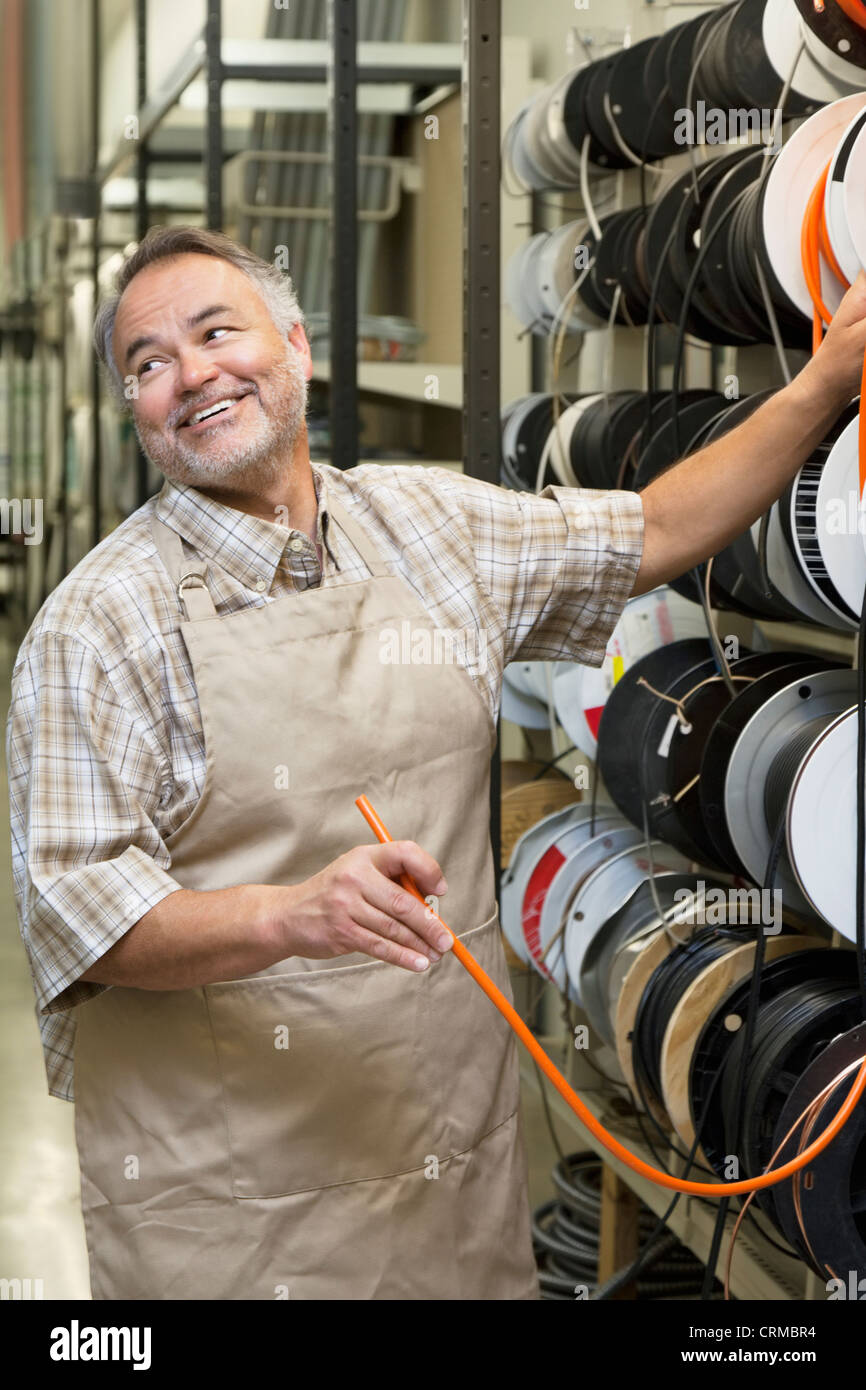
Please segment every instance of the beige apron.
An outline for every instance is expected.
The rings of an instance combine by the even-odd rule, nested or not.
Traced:
[[[325,961],[290,958],[254,976],[186,990],[156,992],[114,986],[77,1009],[74,1111],[94,1299],[534,1299],[538,1294],[530,1232],[525,1154],[519,1123],[516,1041],[502,1018],[451,954],[419,975],[357,954]],[[403,579],[390,576],[368,535],[334,499],[330,513],[372,572],[359,582],[332,583],[328,557],[322,585],[226,616],[216,616],[202,561],[187,557],[178,534],[153,517],[155,543],[176,585],[187,617],[180,627],[192,661],[206,744],[207,776],[200,802],[168,841],[172,874],[185,889],[212,890],[249,882],[288,884],[306,879],[355,845],[374,842],[353,801],[365,792],[395,837],[415,840],[438,860],[449,882],[442,915],[511,998],[496,909],[487,807],[493,731],[487,709],[467,670],[460,664],[392,664],[382,658],[389,631],[433,633],[432,619]]]

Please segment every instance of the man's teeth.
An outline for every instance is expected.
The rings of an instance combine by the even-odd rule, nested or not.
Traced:
[[[235,403],[234,398],[226,398],[215,403],[209,407],[198,412],[193,415],[188,422],[190,424],[195,424],[206,418],[210,415]]]

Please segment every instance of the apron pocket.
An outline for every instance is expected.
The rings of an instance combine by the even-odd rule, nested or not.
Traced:
[[[423,1169],[433,1157],[440,1163],[471,1148],[515,1111],[519,1099],[516,1043],[506,1022],[458,962],[450,955],[420,976],[381,962],[261,976],[207,986],[204,991],[222,1080],[234,1196],[273,1197]],[[510,1000],[511,992],[496,914],[461,938]]]

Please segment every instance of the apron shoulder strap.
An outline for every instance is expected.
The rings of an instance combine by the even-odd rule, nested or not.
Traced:
[[[189,621],[195,621],[216,616],[216,609],[207,587],[206,579],[207,569],[205,561],[185,556],[180,535],[165,523],[154,513],[152,520],[152,533],[158,551]]]
[[[328,500],[328,511],[360,555],[374,577],[389,577],[389,572],[386,564],[369,535],[338,499],[329,493]]]

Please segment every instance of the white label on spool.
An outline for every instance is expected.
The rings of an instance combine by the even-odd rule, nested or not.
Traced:
[[[658,757],[666,758],[668,756],[674,731],[679,723],[679,717],[677,713],[671,714],[671,716],[660,743],[657,750]]]

